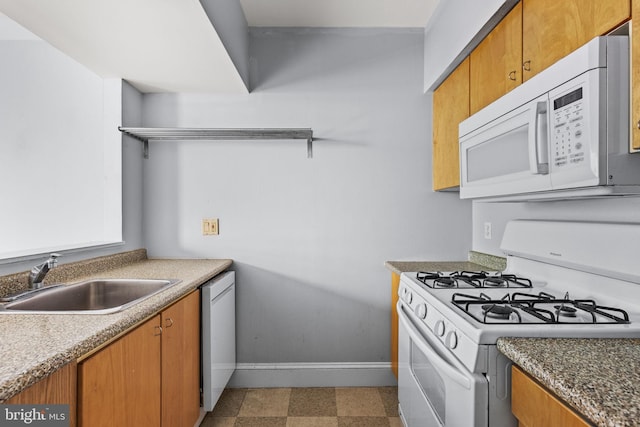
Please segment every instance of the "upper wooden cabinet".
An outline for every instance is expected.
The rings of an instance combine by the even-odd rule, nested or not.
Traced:
[[[522,0],[522,33],[523,82],[527,80],[595,37],[606,34],[631,17],[631,0]]]
[[[522,4],[518,3],[500,23],[483,40],[470,55],[470,114],[473,114],[519,85],[522,81]]]
[[[632,146],[635,150],[640,150],[640,0],[634,0],[632,10],[632,38],[631,43],[632,51],[631,55],[632,67],[632,85],[631,98],[632,102],[631,117],[631,124]]]
[[[459,186],[460,179],[459,160],[458,124],[469,116],[469,59],[467,57],[435,91],[433,97],[433,190],[441,190]]]

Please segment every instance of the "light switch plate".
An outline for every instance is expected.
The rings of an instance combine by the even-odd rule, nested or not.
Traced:
[[[207,235],[218,235],[219,233],[219,223],[218,218],[206,218],[202,220],[202,234],[206,236]]]

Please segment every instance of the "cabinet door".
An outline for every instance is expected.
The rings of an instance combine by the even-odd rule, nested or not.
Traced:
[[[518,420],[520,426],[533,427],[564,426],[562,427],[588,427],[590,424],[585,421],[577,414],[565,404],[532,379],[519,368],[513,364],[512,369],[512,411],[514,415]]]
[[[527,80],[595,37],[606,34],[616,27],[630,18],[631,10],[630,0],[522,0],[523,6],[523,81]]]
[[[6,404],[69,404],[69,426],[75,427],[76,423],[76,415],[77,366],[75,361],[69,363],[42,380],[36,383],[4,402]]]
[[[640,150],[640,0],[634,0],[632,8],[632,39],[631,43],[632,51],[631,55],[632,65],[632,89],[631,97],[632,101],[631,122],[632,145],[634,149]]]
[[[199,292],[197,290],[162,312],[163,335],[162,340],[162,425],[168,427],[192,427],[196,422],[199,416],[200,406],[200,301]]]
[[[78,421],[80,426],[88,427],[135,426],[159,426],[161,413],[160,403],[161,379],[160,351],[161,341],[160,316],[157,315],[132,331],[80,363],[78,367]]]
[[[519,2],[514,8],[473,51],[470,56],[470,114],[473,114],[519,85],[522,81],[522,6]]]
[[[466,58],[433,93],[433,151],[432,155],[433,163],[433,190],[440,190],[460,186],[458,124],[469,116],[469,58]]]

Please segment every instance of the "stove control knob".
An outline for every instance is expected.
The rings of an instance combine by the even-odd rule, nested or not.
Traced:
[[[441,337],[444,336],[445,332],[445,325],[443,320],[438,320],[435,325],[435,331],[437,335]]]
[[[457,335],[455,331],[450,331],[447,335],[446,340],[445,338],[445,343],[450,349],[454,349],[457,347],[458,343],[458,339]]]
[[[421,319],[425,319],[427,315],[427,308],[426,304],[422,303],[416,307],[415,314]]]
[[[411,304],[413,299],[413,295],[412,292],[408,291],[405,296],[405,301],[409,304]]]

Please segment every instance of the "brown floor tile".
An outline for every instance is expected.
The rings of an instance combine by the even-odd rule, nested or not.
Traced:
[[[238,415],[240,417],[286,417],[288,413],[289,401],[291,392],[291,388],[274,388],[270,389],[248,389]],[[239,425],[237,420],[236,425]]]
[[[385,410],[381,397],[376,387],[354,387],[352,388],[336,388],[336,393],[337,413],[339,417],[367,416],[370,417],[386,417]]]
[[[338,417],[338,427],[389,427],[389,417],[372,417],[358,416],[356,417]]]
[[[401,419],[398,417],[389,417],[389,421],[390,427],[403,427],[403,425]]]
[[[237,416],[246,395],[248,389],[225,389],[215,406],[212,412],[208,414],[216,417],[233,417]]]
[[[286,427],[338,427],[337,417],[293,417],[289,416],[287,419]]]
[[[378,391],[381,397],[385,410],[385,414],[389,417],[398,417],[398,410],[397,387],[379,387]]]
[[[217,417],[207,416],[200,425],[200,427],[234,427],[236,418],[234,417]]]
[[[304,417],[333,417],[337,416],[336,399],[336,393],[334,388],[292,388],[291,391],[288,413],[289,416]]]
[[[287,417],[238,417],[236,420],[235,427],[286,427]]]

